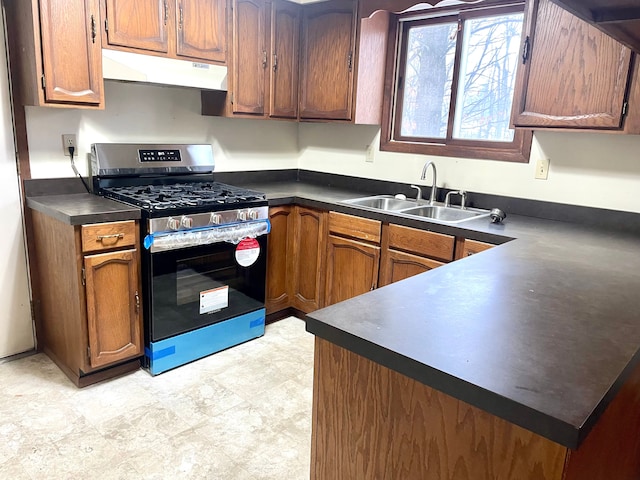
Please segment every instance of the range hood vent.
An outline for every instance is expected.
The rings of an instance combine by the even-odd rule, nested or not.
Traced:
[[[223,66],[133,53],[115,50],[103,49],[103,79],[186,87],[210,90],[227,90],[227,67]]]

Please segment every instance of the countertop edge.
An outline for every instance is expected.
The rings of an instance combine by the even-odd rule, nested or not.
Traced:
[[[305,315],[306,330],[310,333],[408,377],[505,420],[571,449],[577,449],[590,428],[578,428],[516,402],[416,361],[313,318],[313,313]]]

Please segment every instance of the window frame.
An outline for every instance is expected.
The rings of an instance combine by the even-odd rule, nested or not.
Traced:
[[[506,1],[502,0],[492,0],[481,4],[459,5],[452,7],[437,7],[424,11],[413,11],[391,16],[385,78],[386,94],[384,98],[380,150],[397,152],[528,163],[529,161],[533,134],[531,130],[516,128],[513,142],[503,142],[457,139],[452,136],[456,102],[458,94],[460,60],[462,52],[463,30],[458,31],[451,89],[451,96],[446,139],[400,136],[400,122],[396,122],[395,118],[401,118],[404,93],[404,81],[400,82],[400,76],[406,67],[407,48],[400,49],[406,42],[410,25],[426,25],[451,22],[487,16],[487,13],[505,14],[521,12],[525,14],[525,2],[521,0]],[[523,86],[517,73],[512,108],[521,94]],[[523,20],[523,31],[521,42],[525,35],[525,24]]]

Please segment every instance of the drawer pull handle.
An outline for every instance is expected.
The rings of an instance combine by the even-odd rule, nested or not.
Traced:
[[[98,235],[97,237],[97,241],[103,243],[104,243],[104,240],[116,240],[112,243],[116,243],[119,240],[124,238],[124,233],[116,233],[118,234]]]

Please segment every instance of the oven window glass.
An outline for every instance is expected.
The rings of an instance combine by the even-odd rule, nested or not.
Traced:
[[[256,262],[246,268],[238,264],[235,255],[236,246],[225,242],[205,246],[161,252],[151,253],[151,273],[148,291],[150,296],[149,329],[150,341],[156,341],[257,310],[264,307],[266,263],[266,235],[257,238],[260,248],[260,253]],[[201,293],[208,292],[217,288],[225,300],[222,307],[201,314]]]

